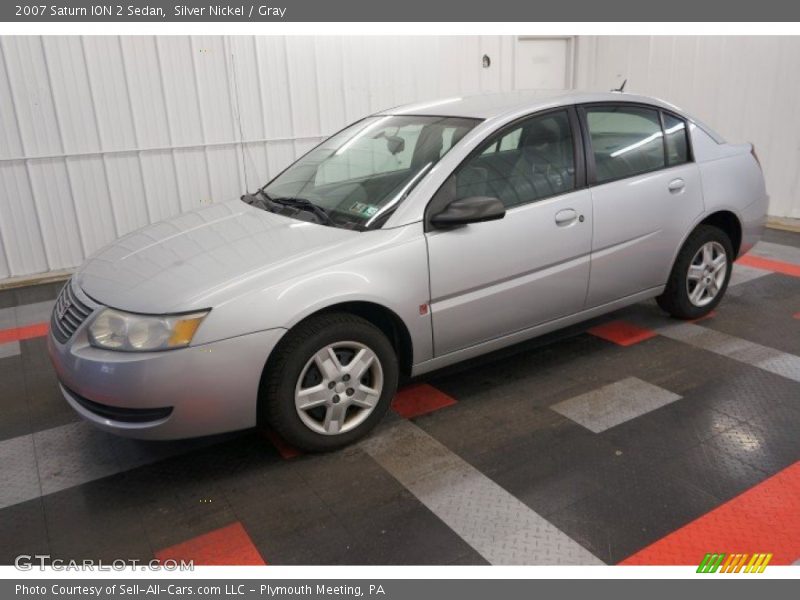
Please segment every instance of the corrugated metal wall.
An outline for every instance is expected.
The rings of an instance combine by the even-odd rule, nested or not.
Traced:
[[[513,38],[496,36],[474,37],[116,37],[0,37],[0,279],[73,267],[94,251],[126,232],[204,203],[233,198],[263,182],[324,137],[365,114],[400,103],[438,97],[510,89],[513,84]],[[493,67],[483,70],[480,57],[490,54]]]
[[[627,77],[626,91],[637,92],[664,98],[702,119],[730,142],[753,142],[763,166],[771,199],[769,213],[775,216],[800,218],[800,94],[800,37],[762,36],[729,37],[725,36],[605,36],[579,38],[576,84],[582,88],[605,90],[616,87]]]

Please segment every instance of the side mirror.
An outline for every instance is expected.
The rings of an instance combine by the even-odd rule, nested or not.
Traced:
[[[502,219],[505,215],[505,207],[497,197],[474,196],[452,201],[445,207],[443,211],[433,216],[430,222],[436,228],[445,229],[480,222]]]

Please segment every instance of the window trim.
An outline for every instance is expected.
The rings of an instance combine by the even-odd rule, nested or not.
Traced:
[[[665,151],[665,163],[668,156],[666,129],[664,120],[665,114],[684,123],[684,136],[686,143],[687,158],[685,162],[672,165],[667,164],[667,168],[675,167],[694,162],[694,156],[691,144],[691,137],[689,133],[690,124],[689,120],[671,111],[660,109],[659,111],[662,128]]]
[[[423,219],[425,232],[435,231],[430,222],[432,206],[448,184],[453,176],[469,161],[478,156],[487,148],[486,143],[491,139],[498,141],[526,121],[556,113],[566,113],[573,144],[573,160],[575,171],[573,188],[562,192],[550,194],[522,204],[517,205],[507,209],[508,212],[555,197],[575,192],[587,188],[586,149],[584,142],[584,134],[578,114],[576,105],[569,104],[535,111],[517,118],[493,131],[483,140],[455,167],[437,190],[432,194],[425,207]]]
[[[695,162],[689,131],[690,121],[685,117],[673,111],[654,105],[641,102],[625,101],[613,101],[608,101],[585,103],[576,106],[583,136],[586,161],[587,187],[593,187],[608,184],[678,167]],[[603,181],[597,181],[594,153],[591,143],[591,137],[588,126],[587,109],[604,107],[625,107],[651,110],[657,112],[662,135],[662,143],[664,155],[664,166],[637,173]],[[664,126],[664,113],[684,122],[684,131],[687,147],[687,158],[686,162],[673,165],[669,165],[667,159],[666,136]]]

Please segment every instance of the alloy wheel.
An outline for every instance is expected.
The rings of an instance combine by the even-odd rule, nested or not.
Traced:
[[[689,300],[694,306],[703,307],[713,302],[724,285],[728,266],[727,255],[723,246],[715,241],[708,241],[700,247],[690,263],[687,275],[687,289]]]
[[[365,345],[354,341],[344,341],[327,345],[315,353],[307,362],[300,374],[295,389],[295,407],[302,422],[314,432],[325,435],[337,435],[353,430],[366,420],[374,410],[380,399],[384,382],[383,369],[375,352]]]

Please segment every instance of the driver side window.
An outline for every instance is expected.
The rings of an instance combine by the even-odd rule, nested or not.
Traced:
[[[507,209],[570,191],[575,187],[574,145],[567,111],[560,111],[532,117],[523,121],[510,129],[505,129],[486,141],[468,161],[460,167],[456,174],[456,198],[460,199],[474,196],[489,196],[499,198]]]

